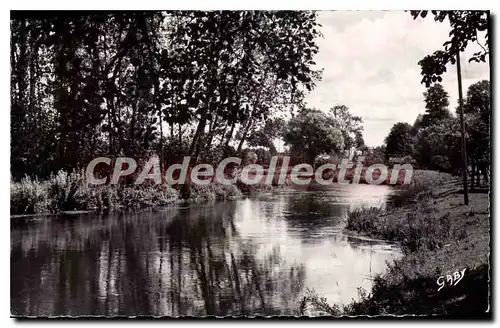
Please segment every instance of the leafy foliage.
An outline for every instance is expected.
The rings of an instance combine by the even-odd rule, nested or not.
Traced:
[[[363,121],[361,117],[353,115],[349,112],[349,108],[344,105],[336,105],[330,109],[330,113],[338,124],[342,133],[344,140],[344,149],[349,149],[353,147],[358,148],[364,146],[364,142],[362,134],[363,130],[363,126],[362,125]]]
[[[423,115],[422,122],[420,123],[421,127],[428,127],[437,123],[442,120],[450,117],[450,113],[448,110],[449,102],[448,97],[449,99],[448,93],[446,92],[441,84],[436,84],[428,88],[428,89],[424,94],[424,100],[426,104],[426,113],[427,114]]]
[[[45,178],[61,169],[68,171],[80,168],[98,155],[143,157],[156,152],[162,159],[182,155],[217,157],[231,151],[231,143],[237,143],[236,151],[240,152],[245,141],[257,130],[261,136],[274,129],[264,123],[288,109],[297,107],[320,78],[320,71],[313,69],[319,31],[315,13],[306,11],[212,11],[174,12],[106,12],[98,13],[64,12],[25,17],[19,12],[11,20],[11,105],[12,175],[16,180],[28,173]],[[262,138],[255,138],[250,142],[271,147],[270,143]]]
[[[344,144],[344,140],[339,126],[337,122],[332,116],[315,109],[309,109],[305,108],[300,111],[298,115],[294,117],[289,121],[284,134],[284,138],[285,143],[291,146],[293,150],[304,153],[305,157],[309,164],[313,164],[317,156],[321,154],[338,154],[343,150]]]
[[[467,133],[468,137],[467,142],[467,152],[472,168],[472,173],[471,186],[474,187],[474,176],[479,168],[487,178],[491,159],[491,144],[490,140],[491,122],[491,113],[490,84],[488,80],[483,80],[471,85],[468,90],[464,105],[464,111]]]
[[[405,156],[413,152],[413,148],[414,140],[411,134],[412,127],[407,123],[399,122],[394,125],[385,140],[386,148],[386,158],[393,156],[400,157]]]
[[[415,151],[415,157],[420,167],[430,169],[448,172],[455,172],[461,167],[460,152],[460,128],[458,119],[450,117],[426,128],[420,129],[416,138]]]
[[[447,63],[455,64],[457,53],[464,51],[470,42],[474,42],[478,44],[482,50],[474,54],[468,61],[482,62],[486,62],[486,56],[489,55],[489,32],[490,16],[489,11],[431,11],[435,21],[440,22],[449,21],[451,30],[449,34],[450,38],[443,45],[444,50],[437,50],[431,55],[426,56],[418,63],[421,67],[422,82],[428,87],[433,83],[443,81],[441,76],[446,70]],[[424,18],[428,15],[429,11],[425,10],[409,11],[414,19],[420,17]],[[485,42],[483,46],[480,40],[479,33],[485,33],[484,38]]]

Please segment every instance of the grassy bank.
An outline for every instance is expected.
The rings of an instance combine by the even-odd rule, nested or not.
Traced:
[[[87,184],[82,175],[75,173],[70,174],[61,171],[46,180],[42,181],[27,177],[18,182],[11,181],[10,190],[11,199],[10,204],[11,215],[36,214],[55,214],[65,211],[111,211],[119,209],[132,209],[167,206],[184,201],[197,202],[240,198],[244,193],[235,185],[225,185],[218,183],[211,183],[207,185],[190,185],[187,190],[173,187],[165,184],[157,185],[105,185],[97,186]],[[258,185],[247,192],[260,190]]]
[[[48,180],[41,181],[27,177],[23,178],[20,182],[11,182],[11,198],[10,205],[11,215],[28,214],[54,214],[64,211],[101,210],[114,210],[122,208],[160,207],[179,201],[179,192],[166,185],[137,186],[133,185],[122,186],[116,185],[89,186],[80,174],[74,173],[69,174],[60,170],[56,175],[51,176]]]
[[[369,236],[399,243],[404,254],[402,258],[389,265],[387,272],[375,278],[371,293],[360,292],[359,299],[346,306],[328,305],[325,300],[315,295],[310,295],[305,298],[315,309],[330,315],[371,315],[404,314],[456,316],[484,316],[488,308],[489,250],[489,201],[488,194],[480,193],[471,193],[468,207],[464,205],[459,181],[456,177],[434,172],[417,171],[413,185],[400,190],[398,201],[384,210],[371,208],[354,211],[348,214],[347,229]],[[439,291],[438,278],[442,276],[445,282],[446,276],[465,269],[465,276],[455,285],[447,284]]]

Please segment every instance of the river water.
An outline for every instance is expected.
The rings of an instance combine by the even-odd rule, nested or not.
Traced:
[[[15,220],[11,225],[11,314],[52,316],[105,315],[199,316],[210,315],[297,315],[302,297],[315,293],[332,304],[347,304],[358,297],[358,287],[370,291],[373,276],[386,270],[387,263],[402,255],[394,245],[359,237],[343,230],[348,209],[364,206],[383,206],[391,193],[390,187],[365,185],[336,185],[325,191],[301,191],[288,189],[235,201],[178,206],[167,210],[105,215],[86,215],[35,220]]]

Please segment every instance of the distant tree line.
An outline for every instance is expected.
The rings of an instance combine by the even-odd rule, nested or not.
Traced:
[[[413,125],[401,122],[394,125],[385,140],[385,160],[392,156],[397,157],[405,157],[419,168],[436,170],[454,173],[459,173],[462,166],[460,145],[460,126],[458,115],[453,115],[449,110],[449,95],[440,84],[433,84],[424,94],[424,99],[426,106],[425,114],[419,115]],[[464,102],[464,114],[466,130],[466,140],[468,163],[471,167],[473,178],[478,169],[487,170],[490,164],[490,118],[491,114],[490,101],[490,83],[486,80],[482,80],[471,85],[468,89]],[[458,108],[454,111],[458,114]]]

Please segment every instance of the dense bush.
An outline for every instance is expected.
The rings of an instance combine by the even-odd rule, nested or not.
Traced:
[[[432,167],[432,169],[445,172],[449,172],[452,168],[449,157],[445,156],[437,155],[432,157],[431,161]]]
[[[191,200],[200,201],[224,200],[228,200],[238,198],[242,196],[242,192],[233,184],[229,185],[226,185],[219,183],[214,182],[206,185],[192,184],[191,183],[189,197]]]

